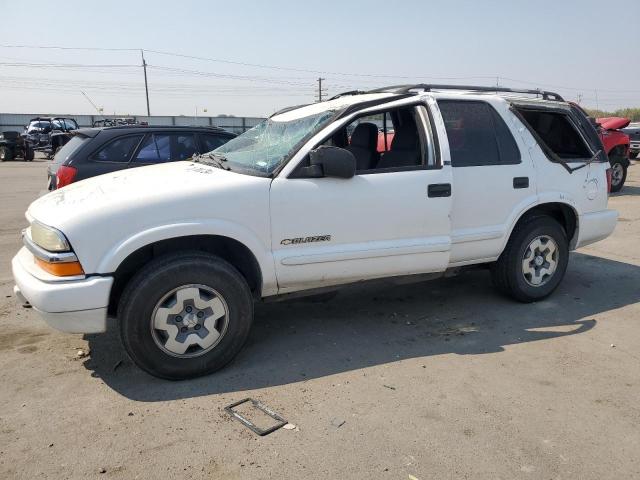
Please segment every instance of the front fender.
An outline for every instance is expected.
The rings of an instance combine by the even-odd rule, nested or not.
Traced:
[[[196,235],[211,235],[227,237],[242,243],[253,253],[261,269],[263,285],[263,295],[269,295],[277,292],[277,286],[273,259],[270,249],[264,245],[251,230],[241,225],[225,220],[187,220],[183,222],[153,226],[137,233],[133,236],[123,239],[101,257],[97,265],[96,273],[106,274],[115,272],[120,264],[131,254],[143,247],[166,239]]]

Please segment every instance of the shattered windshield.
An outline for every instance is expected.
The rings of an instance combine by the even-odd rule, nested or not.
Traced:
[[[298,118],[288,112],[268,119],[216,149],[212,152],[219,158],[223,158],[226,165],[232,170],[236,170],[263,175],[269,175],[280,165],[295,146],[302,140],[314,134],[327,124],[335,112],[333,110],[329,110]]]

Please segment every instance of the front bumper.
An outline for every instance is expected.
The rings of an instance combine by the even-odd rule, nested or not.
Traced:
[[[43,278],[39,278],[34,275],[33,256],[24,246],[12,260],[12,269],[15,282],[14,292],[17,298],[23,303],[28,302],[42,317],[50,326],[59,330],[70,333],[100,333],[106,330],[107,309],[113,278],[105,277],[76,278],[68,280],[51,279],[44,273]]]
[[[578,235],[578,240],[576,248],[579,248],[607,238],[614,230],[618,219],[618,212],[615,210],[604,210],[602,211],[584,214],[579,216]]]

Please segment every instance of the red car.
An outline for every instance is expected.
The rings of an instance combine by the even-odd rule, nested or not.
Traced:
[[[611,191],[616,192],[621,190],[626,179],[627,169],[630,163],[629,158],[629,153],[630,137],[620,130],[629,125],[630,119],[622,117],[606,117],[604,118],[597,118],[596,121],[600,127],[599,132],[600,136],[611,165],[612,170]]]

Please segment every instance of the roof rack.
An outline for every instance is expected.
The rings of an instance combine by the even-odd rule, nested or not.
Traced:
[[[385,92],[402,93],[408,93],[413,90],[421,90],[425,91],[440,90],[465,90],[481,92],[501,92],[527,94],[541,96],[544,100],[565,101],[560,95],[554,92],[537,89],[518,89],[495,86],[479,86],[461,85],[439,84],[415,84],[413,85],[401,85],[386,87],[370,91],[369,93]]]

